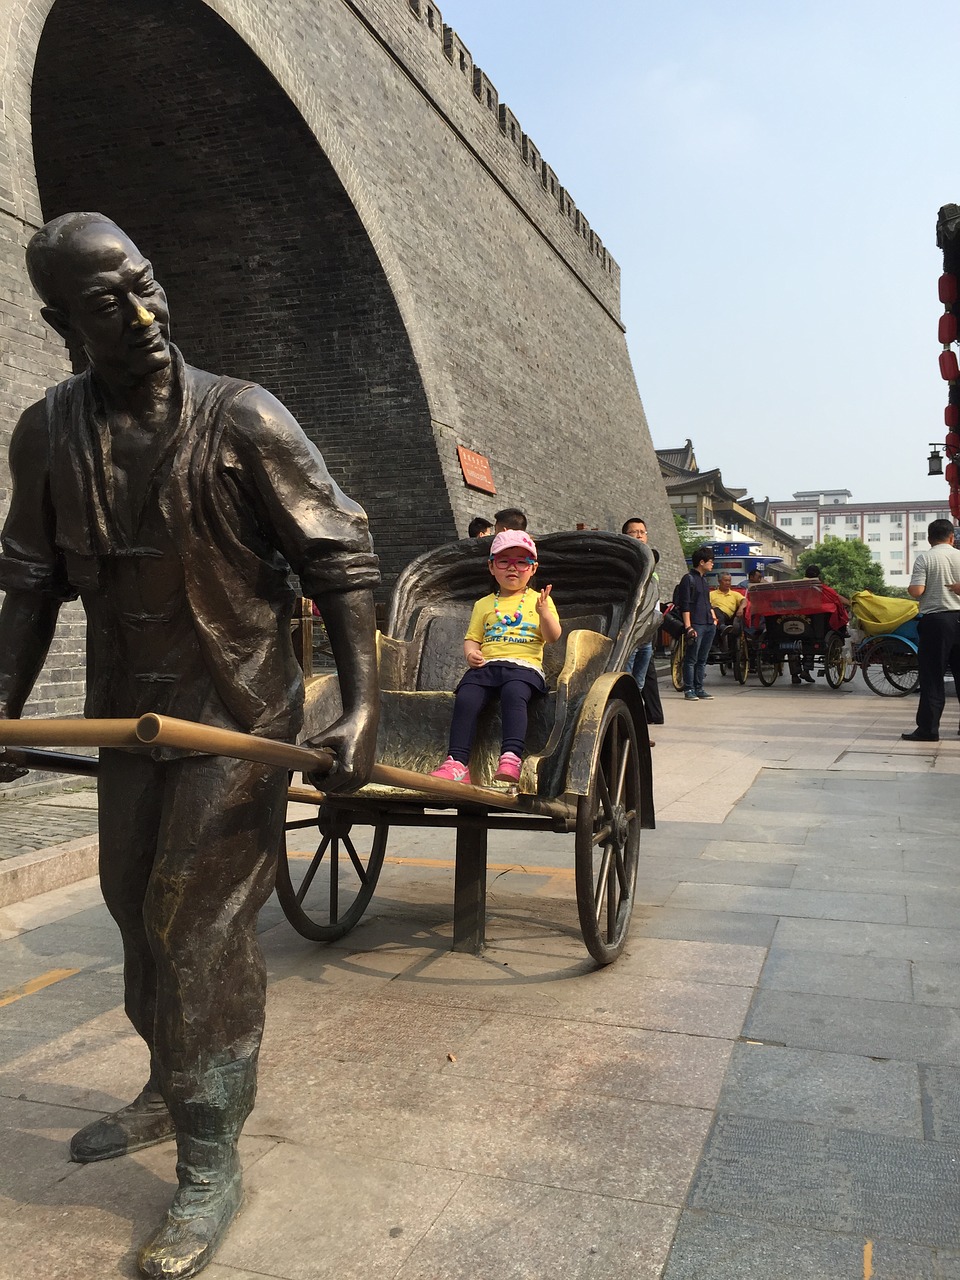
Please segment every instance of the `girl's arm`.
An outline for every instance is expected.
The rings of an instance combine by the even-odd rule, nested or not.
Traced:
[[[474,640],[466,639],[463,646],[465,659],[471,668],[478,668],[485,665],[485,659],[482,654],[480,643]]]
[[[536,609],[539,616],[539,627],[545,643],[554,643],[561,637],[561,625],[554,608],[551,608],[550,596],[552,589],[552,584],[548,584],[539,594],[536,605]]]

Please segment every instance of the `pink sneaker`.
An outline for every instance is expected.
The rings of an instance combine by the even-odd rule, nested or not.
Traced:
[[[430,776],[455,782],[470,784],[471,780],[468,766],[456,760],[449,755],[442,765],[437,769],[431,772]]]
[[[494,776],[494,781],[503,782],[518,783],[521,769],[521,758],[513,752],[504,752],[500,757],[497,770]]]

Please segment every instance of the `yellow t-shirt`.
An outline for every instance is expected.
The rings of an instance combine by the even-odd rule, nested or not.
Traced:
[[[488,661],[508,661],[532,668],[542,673],[542,661],[544,642],[536,606],[539,592],[527,587],[521,596],[503,598],[498,604],[496,594],[492,592],[475,603],[464,639],[480,643],[482,656]],[[554,617],[558,617],[552,597],[547,597],[548,608]]]
[[[745,598],[742,594],[732,589],[727,594],[717,589],[713,589],[710,593],[710,603],[713,608],[720,611],[729,619],[733,618],[738,607]]]

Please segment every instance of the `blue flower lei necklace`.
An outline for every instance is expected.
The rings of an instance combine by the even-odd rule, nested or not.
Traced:
[[[529,588],[525,588],[522,594],[519,606],[515,614],[501,614],[499,608],[500,590],[499,585],[495,593],[494,607],[495,615],[500,623],[506,626],[516,626],[521,622],[523,607]]]

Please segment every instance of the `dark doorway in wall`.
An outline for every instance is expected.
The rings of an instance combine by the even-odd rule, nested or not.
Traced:
[[[361,220],[324,152],[282,89],[232,28],[198,0],[56,0],[41,35],[33,86],[33,138],[40,196],[45,219],[73,210],[96,209],[114,218],[151,258],[170,299],[174,337],[189,364],[261,382],[288,406],[321,450],[336,481],[367,509],[387,580],[424,548],[457,536],[435,446],[424,387],[393,293]]]

